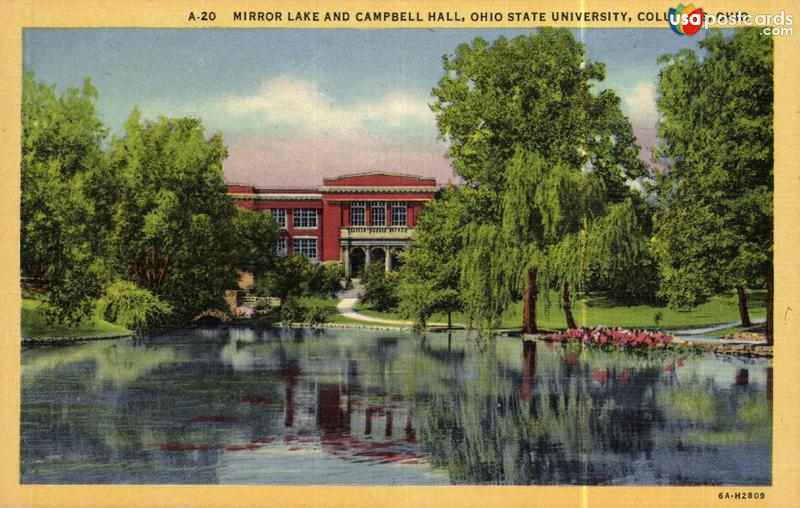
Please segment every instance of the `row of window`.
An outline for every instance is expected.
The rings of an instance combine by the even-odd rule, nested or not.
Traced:
[[[293,225],[295,228],[306,229],[317,229],[317,209],[294,209],[293,218]],[[287,229],[287,209],[269,209],[270,212],[281,229]]]
[[[317,209],[294,209],[293,218],[293,227],[301,229],[317,229]],[[371,226],[386,226],[387,210],[387,203],[383,201],[374,201],[370,203],[371,211]],[[407,204],[403,202],[392,202],[390,206],[391,210],[391,225],[407,225]],[[356,226],[366,226],[366,201],[351,202],[351,225]],[[269,209],[281,229],[287,229],[287,209]]]
[[[371,226],[386,226],[387,209],[387,203],[383,201],[374,201],[370,203],[371,213]],[[366,202],[361,201],[351,202],[351,224],[354,226],[366,226]],[[407,204],[404,202],[391,202],[391,225],[406,225],[407,221]]]
[[[304,256],[311,260],[315,260],[318,258],[317,251],[317,238],[294,238],[293,241],[294,253],[300,255]],[[276,242],[276,253],[280,256],[284,256],[288,255],[288,237],[280,237]]]

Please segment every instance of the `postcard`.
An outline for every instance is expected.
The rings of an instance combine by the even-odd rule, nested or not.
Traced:
[[[798,326],[798,176],[798,6],[791,2],[469,2],[94,2],[70,6],[50,1],[13,2],[3,25],[4,321],[0,506],[587,506],[795,506],[798,502]]]

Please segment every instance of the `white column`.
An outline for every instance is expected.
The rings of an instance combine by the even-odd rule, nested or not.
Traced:
[[[391,255],[390,251],[388,248],[384,249],[385,255],[385,270],[387,273],[391,272]]]
[[[365,252],[365,267],[369,266],[371,262],[371,247],[367,246],[368,247],[363,247],[363,248]]]
[[[349,249],[346,247],[344,247],[342,253],[342,260],[344,267],[344,273],[346,278],[351,276],[350,271],[349,253]]]

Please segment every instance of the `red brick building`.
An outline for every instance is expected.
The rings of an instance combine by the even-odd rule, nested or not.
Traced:
[[[346,276],[351,276],[370,263],[381,262],[389,272],[398,266],[398,254],[407,247],[423,205],[433,198],[436,190],[436,179],[409,175],[386,173],[361,173],[341,176],[323,180],[323,185],[316,188],[267,188],[238,184],[228,184],[228,191],[236,200],[238,205],[251,209],[269,211],[281,227],[281,236],[276,247],[281,254],[301,254],[315,261],[344,263]]]

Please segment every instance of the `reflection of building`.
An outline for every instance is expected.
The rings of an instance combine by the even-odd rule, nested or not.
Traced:
[[[397,266],[399,253],[407,247],[421,209],[425,202],[433,199],[436,188],[436,179],[416,176],[386,173],[364,173],[346,175],[323,180],[323,186],[316,188],[265,188],[239,184],[228,184],[228,190],[240,206],[255,210],[270,211],[282,230],[277,249],[282,254],[301,254],[313,260],[328,262],[343,262],[348,276],[356,273],[372,262],[383,262],[388,272]]]

